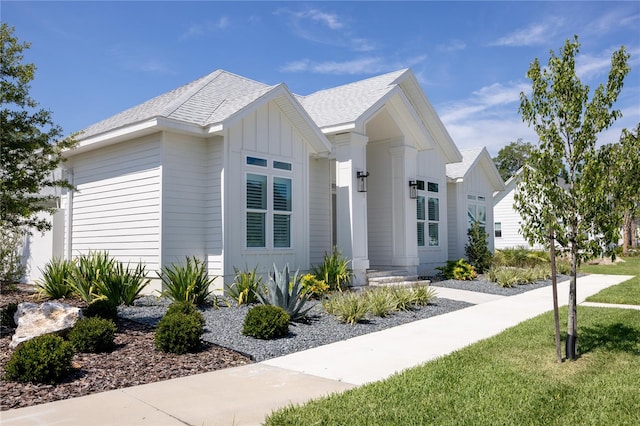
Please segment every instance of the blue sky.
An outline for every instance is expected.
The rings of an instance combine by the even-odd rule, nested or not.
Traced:
[[[486,145],[493,156],[505,145],[518,138],[536,142],[536,134],[523,123],[518,113],[519,93],[531,89],[525,72],[536,56],[545,65],[551,50],[556,51],[576,33],[582,45],[577,64],[579,76],[593,88],[606,80],[612,52],[623,44],[631,55],[631,70],[616,106],[624,115],[600,139],[604,142],[618,141],[622,127],[633,128],[640,120],[640,2],[452,2],[36,2],[3,0],[0,8],[1,20],[15,27],[18,39],[33,43],[24,58],[38,67],[30,94],[43,106],[53,112],[54,121],[68,134],[221,68],[267,84],[286,83],[295,94],[305,94],[410,66],[460,149]]]

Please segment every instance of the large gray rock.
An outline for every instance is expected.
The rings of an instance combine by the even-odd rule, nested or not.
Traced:
[[[80,308],[57,302],[46,302],[40,305],[29,302],[24,302],[19,304],[14,317],[17,327],[10,344],[10,348],[15,348],[18,344],[44,334],[59,332],[74,326],[78,319],[82,318],[82,313]]]

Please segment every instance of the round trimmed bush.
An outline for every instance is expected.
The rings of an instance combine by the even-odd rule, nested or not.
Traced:
[[[82,318],[77,322],[68,334],[68,339],[76,351],[86,353],[94,353],[109,352],[113,350],[115,346],[115,340],[116,325],[112,320],[96,317]]]
[[[174,302],[169,306],[165,315],[171,315],[176,313],[180,313],[188,315],[192,315],[198,319],[203,327],[205,326],[206,322],[202,313],[197,309],[195,304],[191,302],[185,301],[181,301],[177,302]]]
[[[112,302],[105,298],[101,298],[92,301],[83,311],[85,317],[97,317],[117,322],[117,308]]]
[[[52,384],[59,382],[71,371],[74,352],[72,345],[56,335],[48,334],[39,336],[20,344],[5,366],[5,379],[12,381]]]
[[[280,307],[269,305],[258,305],[249,310],[245,318],[242,331],[242,334],[261,339],[272,339],[286,336],[289,331],[290,316]]]
[[[164,316],[158,324],[155,335],[155,344],[156,348],[164,352],[182,354],[199,350],[201,342],[200,339],[203,332],[203,327],[202,322],[198,316],[193,314],[185,314],[180,312],[176,312]]]

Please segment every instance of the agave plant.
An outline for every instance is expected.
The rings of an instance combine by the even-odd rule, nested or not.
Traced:
[[[303,319],[311,308],[302,309],[309,297],[309,293],[304,295],[297,270],[292,280],[290,281],[289,266],[285,265],[283,271],[279,272],[274,263],[274,273],[269,280],[257,294],[258,298],[262,304],[277,306],[283,309],[290,317],[291,321],[299,321]]]

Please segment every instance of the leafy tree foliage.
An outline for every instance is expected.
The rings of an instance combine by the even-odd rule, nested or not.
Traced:
[[[473,265],[478,273],[483,273],[490,268],[493,256],[488,247],[488,235],[483,227],[481,226],[479,221],[475,221],[467,231],[468,242],[465,246],[465,254],[471,265]]]
[[[36,67],[32,64],[23,64],[23,51],[31,47],[29,43],[21,43],[13,36],[14,28],[2,23],[0,30],[1,45],[0,60],[1,75],[0,86],[1,105],[0,110],[0,220],[4,226],[22,227],[29,226],[41,230],[49,229],[52,225],[46,220],[37,218],[37,212],[52,211],[47,205],[53,199],[53,195],[43,195],[42,190],[47,187],[69,187],[68,182],[53,177],[53,172],[63,160],[62,151],[75,145],[73,137],[61,139],[62,129],[53,123],[50,110],[38,109],[38,103],[29,96],[29,83],[33,80]]]
[[[510,143],[501,149],[493,160],[503,180],[506,181],[525,165],[534,146],[531,142],[525,142],[520,138],[516,141]]]
[[[629,71],[628,62],[629,56],[623,47],[613,53],[611,67],[606,84],[599,84],[590,99],[590,87],[582,84],[575,71],[575,59],[580,47],[577,36],[572,41],[568,40],[557,56],[552,50],[547,67],[541,67],[537,57],[530,66],[527,75],[532,81],[532,92],[529,98],[521,92],[520,112],[524,121],[534,128],[540,139],[539,145],[532,151],[529,161],[530,167],[525,167],[522,180],[516,195],[515,206],[521,215],[523,236],[531,243],[557,244],[561,250],[569,253],[571,260],[567,337],[565,344],[567,359],[577,359],[577,348],[576,274],[579,263],[586,258],[604,253],[612,242],[616,242],[621,219],[614,214],[616,201],[612,195],[606,172],[611,150],[596,150],[597,133],[611,126],[621,113],[613,107],[622,88],[624,79]]]

